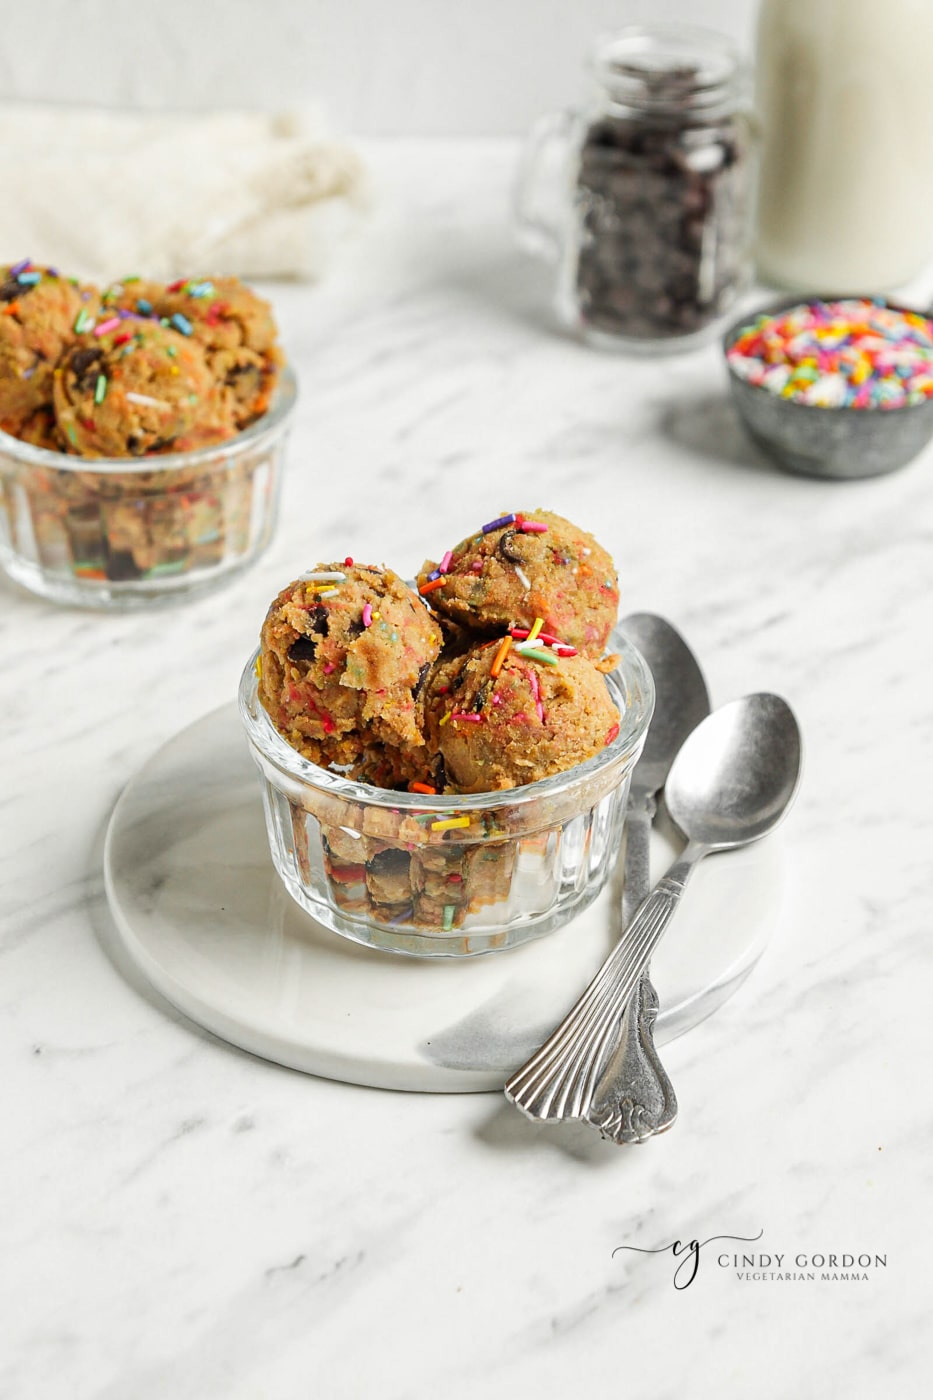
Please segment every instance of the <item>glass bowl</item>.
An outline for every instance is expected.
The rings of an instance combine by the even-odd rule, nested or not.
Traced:
[[[410,955],[460,957],[513,947],[561,927],[594,900],[610,875],[621,840],[631,773],[643,747],[655,700],[650,670],[633,646],[622,642],[618,668],[606,679],[620,714],[619,734],[599,754],[567,771],[514,789],[479,794],[430,796],[385,790],[350,780],[305,759],[278,734],[257,696],[256,653],[244,670],[238,695],[252,757],[260,769],[267,830],[273,863],[288,892],[301,907],[329,929],[368,946]]]
[[[179,598],[216,586],[255,561],[270,541],[275,522],[285,446],[298,393],[294,373],[283,368],[268,412],[237,436],[219,445],[140,458],[82,458],[30,445],[0,431],[0,564],[13,579],[40,596],[65,604],[106,609],[127,609]]]

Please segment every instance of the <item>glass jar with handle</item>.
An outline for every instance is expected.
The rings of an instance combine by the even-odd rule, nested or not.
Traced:
[[[756,138],[748,101],[747,67],[728,39],[683,25],[626,28],[597,42],[592,64],[596,93],[585,108],[546,116],[533,129],[519,175],[516,211],[520,237],[531,250],[549,257],[557,266],[556,305],[562,323],[605,349],[679,349],[717,334],[751,279]]]

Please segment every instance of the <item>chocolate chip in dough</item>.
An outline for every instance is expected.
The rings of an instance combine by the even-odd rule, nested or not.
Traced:
[[[289,648],[288,655],[289,661],[311,661],[316,657],[317,643],[313,637],[301,636]]]

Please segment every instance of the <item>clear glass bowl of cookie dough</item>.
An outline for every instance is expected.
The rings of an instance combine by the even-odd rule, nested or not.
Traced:
[[[181,598],[217,586],[254,562],[270,541],[274,529],[285,450],[297,396],[294,373],[283,367],[268,411],[249,427],[221,445],[137,458],[83,458],[34,446],[0,431],[0,564],[13,579],[34,593],[59,603],[102,609],[128,609]]]
[[[488,793],[432,796],[383,789],[350,780],[305,759],[278,734],[259,700],[255,653],[243,673],[239,693],[240,710],[253,758],[259,769],[272,862],[289,893],[302,908],[332,931],[374,948],[416,956],[461,957],[511,948],[562,927],[596,898],[612,871],[622,835],[631,773],[643,746],[654,703],[654,689],[649,669],[635,648],[623,642],[617,667],[606,680],[620,715],[618,735],[594,757],[562,773],[520,787]]]

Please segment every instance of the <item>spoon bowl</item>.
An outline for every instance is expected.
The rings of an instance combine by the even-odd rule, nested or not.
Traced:
[[[801,737],[795,717],[785,701],[772,693],[756,693],[725,705],[701,722],[687,739],[671,767],[664,793],[668,812],[689,843],[711,850],[731,849],[763,837],[776,826],[792,801],[799,779],[802,754]]]

